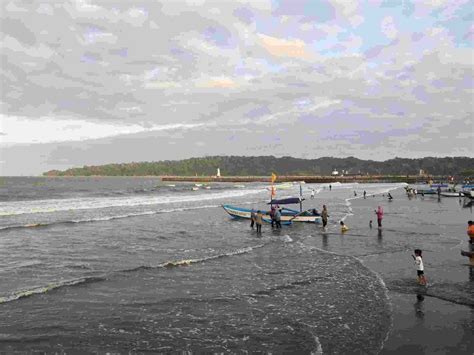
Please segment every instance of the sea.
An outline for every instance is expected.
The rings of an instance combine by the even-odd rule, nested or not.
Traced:
[[[153,177],[3,177],[0,181],[0,353],[136,354],[165,353],[223,353],[378,354],[382,349],[393,327],[393,309],[389,292],[418,294],[472,307],[473,277],[466,259],[457,254],[466,244],[465,227],[473,209],[457,198],[420,197],[408,199],[402,183],[344,184],[298,184],[277,190],[277,197],[298,196],[301,188],[304,209],[328,207],[330,222],[326,231],[319,224],[297,223],[274,230],[267,223],[259,235],[251,228],[248,220],[234,220],[223,210],[223,204],[268,210],[269,183],[211,183],[207,185],[165,182]],[[411,256],[415,247],[423,248],[428,287],[421,289],[415,284],[416,273]],[[383,229],[378,231],[374,210],[381,204],[385,212]],[[349,231],[342,234],[339,227],[341,219],[349,226]],[[386,197],[388,191],[395,197],[391,202]],[[312,188],[316,191],[315,199],[310,198]]]

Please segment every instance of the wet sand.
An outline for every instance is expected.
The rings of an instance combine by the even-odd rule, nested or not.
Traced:
[[[462,203],[456,198],[446,198],[438,201],[437,197],[427,197],[408,200],[402,189],[392,194],[396,198],[390,203],[380,196],[351,200],[354,215],[347,218],[346,222],[351,228],[352,237],[361,239],[364,234],[375,235],[380,245],[380,252],[359,256],[366,266],[379,273],[388,287],[393,309],[393,327],[380,354],[474,354],[474,299],[473,295],[474,269],[468,265],[468,259],[460,255],[460,249],[467,249],[466,227],[468,219],[473,219],[472,209],[462,207]],[[428,287],[418,286],[416,282],[416,273],[411,257],[414,248],[422,248],[426,276],[428,280]],[[379,204],[383,205],[385,213],[381,234],[376,227],[376,220],[373,210]],[[368,222],[372,218],[374,227],[370,230]]]

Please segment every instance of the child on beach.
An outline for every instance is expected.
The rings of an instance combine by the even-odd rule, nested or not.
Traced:
[[[414,260],[417,271],[418,284],[422,285],[426,285],[427,283],[424,273],[424,267],[422,257],[422,252],[419,248],[414,250],[415,255],[413,256],[412,254],[412,256]]]
[[[341,233],[343,233],[349,230],[349,229],[346,224],[342,221],[340,221],[341,229]]]

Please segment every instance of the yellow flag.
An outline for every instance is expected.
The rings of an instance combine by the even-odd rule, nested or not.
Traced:
[[[272,173],[271,180],[272,183],[274,183],[277,177],[274,173]]]

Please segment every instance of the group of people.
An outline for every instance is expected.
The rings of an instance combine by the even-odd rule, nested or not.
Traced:
[[[256,226],[257,233],[261,233],[261,230],[263,222],[263,215],[261,211],[259,209],[256,213],[253,209],[250,216],[251,221],[250,226],[253,230],[254,226]],[[273,206],[272,205],[270,213],[271,223],[272,229],[275,225],[277,229],[281,228],[281,209]]]
[[[259,209],[256,213],[253,209],[251,212],[251,223],[250,225],[253,230],[255,224],[257,233],[261,233],[261,229],[263,222],[263,215],[261,211]]]

